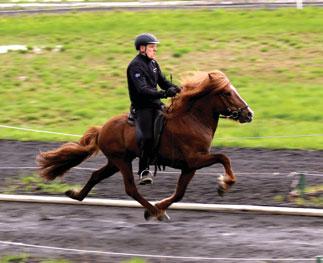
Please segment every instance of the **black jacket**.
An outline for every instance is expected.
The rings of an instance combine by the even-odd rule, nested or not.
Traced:
[[[157,91],[157,83],[161,89],[166,90],[172,86],[175,86],[165,78],[165,77],[162,73],[158,64],[155,60],[151,60],[146,56],[139,54],[129,63],[127,70],[127,74],[128,86],[129,94],[132,105],[135,109],[150,108],[160,108],[162,104],[160,98],[165,98],[165,91]]]

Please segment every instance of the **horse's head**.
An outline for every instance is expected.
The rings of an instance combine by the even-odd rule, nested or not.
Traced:
[[[254,113],[253,112],[245,101],[241,97],[236,89],[230,82],[224,74],[224,73],[218,71],[214,73],[209,73],[209,85],[215,85],[214,93],[215,97],[214,106],[216,113],[227,118],[237,121],[241,123],[251,122],[253,118]]]
[[[203,109],[211,110],[214,115],[232,119],[241,123],[251,122],[253,117],[253,112],[239,94],[224,73],[218,70],[216,70],[208,73],[204,72],[198,72],[191,76],[187,76],[182,83],[182,91],[179,96],[173,99],[168,111],[171,116],[176,116],[192,110],[192,109],[197,108],[199,113],[204,112]]]

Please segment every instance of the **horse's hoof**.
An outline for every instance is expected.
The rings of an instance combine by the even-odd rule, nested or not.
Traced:
[[[227,190],[226,186],[227,186],[224,180],[224,176],[222,175],[220,176],[219,176],[217,180],[218,184],[218,190],[217,188],[218,194],[219,196],[223,197],[226,190]]]
[[[219,196],[222,197],[224,196],[225,190],[221,187],[219,186],[217,190]]]
[[[71,198],[72,199],[80,201],[84,200],[82,198],[78,197],[74,190],[69,190],[65,192],[65,194],[66,196]]]
[[[150,220],[152,216],[150,212],[147,210],[145,210],[144,215],[144,217],[146,221]]]
[[[171,220],[170,216],[165,212],[167,211],[165,211],[160,214],[156,216],[155,214],[155,216],[158,221],[162,221],[167,222]],[[153,215],[147,210],[145,210],[144,215],[145,220],[147,220],[147,221],[151,219],[152,219]]]
[[[66,196],[72,198],[73,198],[74,194],[74,191],[72,190],[67,190],[65,193]]]
[[[223,185],[225,183],[224,179],[224,175],[219,175],[217,179],[217,183],[220,185]]]
[[[171,221],[171,219],[169,215],[168,215],[166,211],[164,211],[164,213],[157,217],[158,221],[162,221],[167,222]]]

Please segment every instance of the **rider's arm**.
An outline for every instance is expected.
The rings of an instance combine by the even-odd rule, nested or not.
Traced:
[[[158,77],[158,85],[162,88],[160,89],[167,90],[171,87],[177,87],[177,86],[169,81],[161,71],[161,70],[158,64],[157,63]]]
[[[132,67],[128,68],[128,77],[132,80],[133,86],[136,90],[138,94],[151,98],[164,98],[165,96],[165,92],[163,91],[158,91],[149,87],[144,76],[144,74],[142,71],[139,67]]]
[[[168,90],[171,86],[175,86],[176,85],[172,84],[170,81],[169,82],[161,71],[159,67],[158,68],[158,85],[159,85],[161,89],[166,90]]]

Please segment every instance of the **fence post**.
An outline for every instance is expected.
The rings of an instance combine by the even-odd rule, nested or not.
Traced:
[[[305,175],[303,174],[299,174],[300,178],[299,176],[298,189],[300,193],[300,195],[303,199],[305,196],[305,190],[306,184]]]
[[[296,0],[296,5],[297,9],[302,9],[303,7],[303,1],[301,0]]]

